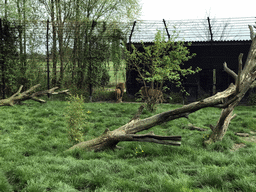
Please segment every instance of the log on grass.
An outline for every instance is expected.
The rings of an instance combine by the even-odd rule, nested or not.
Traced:
[[[235,92],[235,86],[231,85],[228,89],[204,100],[191,103],[180,108],[161,113],[144,119],[139,119],[139,115],[135,115],[131,121],[117,129],[112,131],[106,129],[104,133],[100,136],[94,139],[87,141],[82,142],[72,146],[69,150],[77,149],[99,151],[107,149],[113,149],[118,148],[117,144],[122,141],[130,141],[151,142],[160,144],[180,146],[181,136],[165,136],[155,135],[151,133],[142,135],[137,135],[136,133],[149,129],[155,126],[175,119],[182,118],[188,118],[189,114],[194,112],[200,109],[211,106],[217,106],[223,103],[226,97],[230,96],[231,94]],[[143,109],[140,106],[139,111],[141,113]]]
[[[9,98],[0,100],[0,106],[12,106],[23,101],[28,100],[30,99],[41,103],[45,103],[46,101],[42,99],[38,98],[41,96],[48,94],[54,95],[57,94],[65,94],[69,95],[69,90],[64,90],[59,92],[55,92],[56,89],[58,89],[58,87],[55,87],[51,89],[42,91],[35,92],[35,91],[39,86],[40,88],[40,84],[38,84],[25,91],[21,93],[23,86],[21,85],[18,91],[10,97]]]

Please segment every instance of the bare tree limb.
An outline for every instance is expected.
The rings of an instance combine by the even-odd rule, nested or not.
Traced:
[[[237,78],[237,74],[232,70],[227,67],[227,63],[225,61],[223,65],[224,67],[224,71],[226,72],[234,78],[235,81]]]
[[[244,54],[240,53],[238,61],[239,61],[238,74],[238,76],[236,80],[236,93],[237,95],[240,91],[240,82],[242,70],[242,59],[243,55]]]
[[[14,94],[10,97],[9,98],[0,100],[0,106],[12,106],[19,102],[31,99],[32,100],[42,103],[45,103],[46,101],[42,99],[37,98],[40,96],[42,96],[48,94],[68,94],[69,96],[69,90],[64,90],[59,92],[55,92],[56,89],[58,89],[58,87],[55,87],[51,89],[43,91],[34,92],[36,88],[37,88],[41,85],[39,84],[38,84],[25,91],[21,93],[20,93],[23,87],[24,86],[20,86],[19,90]]]
[[[193,124],[189,124],[188,127],[188,129],[192,130],[203,131],[207,131],[207,129],[202,128],[194,126]]]
[[[254,31],[251,25],[248,26],[250,31],[250,37],[252,41],[255,37]],[[255,25],[254,28],[256,28]]]

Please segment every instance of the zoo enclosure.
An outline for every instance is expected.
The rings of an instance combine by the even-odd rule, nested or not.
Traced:
[[[199,98],[204,95],[209,94],[213,94],[219,91],[226,89],[233,80],[223,70],[223,63],[226,62],[230,68],[236,72],[238,64],[238,57],[240,53],[244,53],[243,61],[245,62],[251,43],[248,25],[255,25],[256,17],[220,19],[211,19],[208,17],[207,19],[172,21],[143,21],[134,23],[134,24],[128,45],[129,48],[132,43],[138,50],[143,51],[140,41],[141,39],[146,47],[153,44],[154,36],[157,30],[162,31],[165,36],[166,40],[170,38],[171,34],[178,33],[179,35],[176,41],[183,41],[193,43],[188,47],[191,53],[196,53],[196,57],[184,63],[184,68],[192,67],[194,68],[199,67],[203,70],[195,75],[188,76],[188,78],[183,80],[183,85],[189,94],[188,100],[192,101]],[[139,90],[142,85],[135,81],[139,74],[132,70],[127,72],[127,92],[133,96]],[[167,83],[169,88],[175,92],[180,91],[173,84]]]
[[[1,54],[0,62],[1,68],[1,76],[0,93],[3,99],[6,94],[10,94],[17,90],[22,83],[27,87],[35,84],[40,83],[46,88],[57,84],[68,88],[74,85],[84,89],[87,85],[80,86],[79,81],[83,82],[88,81],[93,77],[88,73],[84,73],[84,76],[80,75],[81,71],[85,71],[89,69],[90,64],[83,62],[98,58],[91,54],[99,54],[98,49],[101,48],[101,55],[107,58],[99,58],[94,70],[99,72],[101,67],[106,66],[112,58],[108,55],[115,55],[118,50],[111,48],[111,44],[117,43],[121,48],[121,35],[126,38],[128,45],[132,43],[139,47],[141,39],[148,45],[152,44],[156,30],[162,30],[166,35],[167,40],[174,30],[180,34],[178,40],[192,42],[191,51],[199,55],[190,61],[196,61],[184,64],[195,66],[199,65],[203,70],[204,75],[196,77],[203,80],[202,76],[212,77],[214,67],[222,68],[223,61],[227,61],[229,66],[234,64],[234,70],[236,70],[237,58],[237,52],[232,55],[226,55],[224,54],[228,45],[232,46],[236,45],[237,50],[244,46],[241,52],[245,53],[244,59],[250,45],[249,31],[247,25],[255,25],[255,17],[248,17],[246,18],[212,19],[183,20],[165,21],[145,21],[105,23],[107,22],[96,23],[92,21],[80,22],[68,22],[63,25],[58,25],[45,21],[27,21],[23,23],[19,23],[16,21],[9,22],[9,28],[12,28],[15,36],[15,44],[16,48],[15,53],[11,57]],[[128,92],[132,93],[139,86],[135,79],[136,77],[127,71],[127,82]],[[0,31],[0,50],[3,54],[3,46],[8,38],[4,33],[8,27],[3,20],[1,20]],[[86,32],[87,29],[93,29],[93,35],[90,39]],[[122,53],[119,52],[118,58],[116,64],[122,59]],[[233,58],[232,62],[228,62],[227,56]],[[120,66],[116,65],[116,71],[120,70]],[[105,24],[106,30],[102,35],[102,33]],[[208,93],[210,88],[203,88]],[[196,84],[189,87],[199,87]],[[209,82],[214,82],[210,77]],[[113,69],[107,68],[108,72]],[[19,78],[12,75],[19,75]],[[112,41],[116,36],[116,41]],[[11,60],[14,61],[11,66]],[[214,62],[217,58],[218,62]],[[101,61],[105,64],[101,65]],[[219,76],[219,71],[216,75]],[[213,83],[209,86],[212,87]],[[95,80],[99,81],[99,78]],[[47,78],[49,83],[47,84]]]

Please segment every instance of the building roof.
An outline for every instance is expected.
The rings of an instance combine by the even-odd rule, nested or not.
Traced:
[[[250,41],[250,33],[247,25],[255,25],[256,17],[244,17],[240,18],[217,18],[211,19],[209,18],[205,19],[187,20],[183,20],[151,21],[136,21],[133,33],[132,30],[134,22],[129,25],[132,33],[128,34],[131,38],[131,42],[136,43],[143,41],[149,43],[154,41],[154,38],[157,31],[158,30],[162,31],[166,38],[166,40],[168,39],[167,30],[171,37],[178,41],[193,42],[208,42],[212,39],[214,41]],[[177,38],[174,37],[178,34]]]

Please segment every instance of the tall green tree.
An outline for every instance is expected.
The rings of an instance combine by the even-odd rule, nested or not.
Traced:
[[[71,75],[73,81],[79,88],[92,87],[99,84],[101,74],[96,71],[102,67],[106,72],[106,68],[100,64],[100,59],[89,60],[94,51],[106,57],[104,61],[111,56],[109,54],[105,54],[109,49],[112,40],[106,37],[112,36],[114,30],[122,28],[117,22],[124,21],[129,21],[139,17],[141,8],[138,0],[123,0],[119,1],[111,0],[60,0],[39,0],[35,1],[29,0],[10,0],[5,4],[6,0],[0,0],[0,3],[6,11],[0,12],[2,18],[6,15],[9,20],[17,20],[20,26],[19,35],[19,49],[20,66],[23,71],[22,74],[27,73],[28,62],[26,57],[28,49],[30,49],[29,54],[37,47],[44,47],[46,44],[36,45],[29,38],[33,37],[33,41],[37,38],[38,42],[44,40],[32,33],[35,29],[39,31],[38,24],[41,20],[45,21],[49,18],[51,23],[50,36],[50,41],[52,61],[52,84],[56,85],[57,83],[62,84],[64,78],[65,70],[72,69]],[[105,49],[100,53],[94,48],[95,44],[100,45],[104,45]],[[71,62],[65,59],[67,51],[72,49],[72,53]],[[60,65],[60,75],[57,74],[57,69]],[[99,74],[99,76],[93,76],[90,74]],[[98,42],[92,42],[93,39]],[[87,79],[90,75],[90,80]]]
[[[181,87],[182,83],[182,78],[190,74],[194,74],[201,69],[197,68],[193,71],[192,67],[186,69],[182,67],[183,63],[188,60],[192,58],[195,54],[190,54],[189,50],[182,41],[176,41],[178,35],[174,30],[172,37],[166,42],[165,37],[159,30],[155,36],[154,44],[151,46],[145,46],[142,41],[144,52],[141,52],[136,49],[134,45],[132,45],[132,52],[125,48],[126,61],[129,68],[138,72],[140,81],[142,81],[145,87],[150,84],[150,90],[158,90],[153,93],[159,93],[158,91],[163,91],[164,87],[164,82],[168,81],[176,84],[176,86]],[[156,94],[150,93],[146,91],[147,97],[147,101],[146,99],[148,109],[154,110],[156,104],[160,101],[159,98],[160,94]]]
[[[1,72],[0,70],[1,84],[2,92],[4,96],[2,97],[5,97],[5,95],[9,95],[16,91],[19,86],[16,82],[20,79],[17,79],[21,76],[20,72],[20,68],[18,58],[18,54],[16,46],[17,42],[17,33],[16,35],[17,28],[14,27],[13,24],[4,19],[2,20],[1,21],[1,29],[0,33],[1,38],[0,47],[0,56]]]
[[[74,18],[76,22],[82,21],[80,25],[75,25],[75,32],[74,51],[78,57],[78,59],[73,59],[73,69],[77,69],[78,74],[77,79],[77,87],[82,88],[87,87],[89,90],[91,96],[92,94],[92,87],[100,83],[100,78],[103,74],[99,71],[103,71],[106,67],[103,61],[106,61],[111,54],[106,54],[109,50],[110,46],[109,42],[113,41],[109,38],[105,37],[113,37],[119,42],[118,35],[114,32],[120,30],[121,26],[118,26],[118,21],[125,21],[132,20],[139,16],[141,8],[138,0],[114,1],[113,0],[107,1],[102,0],[92,1],[81,1],[77,0],[77,2],[74,6],[76,11]],[[96,57],[91,54],[96,53],[102,57]],[[95,49],[95,47],[99,47],[100,44],[103,49]],[[84,50],[82,52],[78,53],[81,48]]]
[[[91,40],[96,38],[99,42],[96,44],[100,44],[105,40],[101,39],[112,34],[111,30],[98,30],[95,28],[96,24],[105,22],[112,23],[119,21],[125,21],[132,20],[139,17],[141,7],[138,0],[124,0],[120,1],[108,0],[109,1],[101,0],[88,0],[84,1],[78,0],[71,0],[67,1],[59,0],[54,1],[52,0],[38,0],[45,8],[51,17],[53,32],[53,55],[56,48],[55,44],[54,35],[55,31],[57,32],[58,38],[57,37],[60,62],[60,76],[59,80],[62,82],[64,70],[63,56],[64,58],[64,49],[72,43],[73,50],[72,63],[74,65],[68,68],[72,68],[72,80],[76,82],[78,88],[89,87],[91,91],[92,84],[89,81],[95,82],[99,78],[95,76],[90,76],[98,73],[90,71],[92,70],[100,68],[97,61],[97,66],[92,66],[92,60],[88,58],[93,50]],[[65,38],[68,39],[67,35],[63,32],[67,26],[72,27],[73,34],[70,42],[65,41]],[[56,76],[56,66],[53,60],[53,80]],[[88,74],[92,79],[88,81]],[[104,35],[99,33],[104,31]]]
[[[35,18],[34,12],[33,10],[34,6],[32,1],[30,0],[4,0],[4,4],[2,0],[0,3],[0,4],[5,6],[4,7],[5,11],[0,13],[0,17],[2,18],[4,17],[6,21],[10,21],[10,26],[17,26],[18,35],[18,39],[17,43],[18,47],[16,49],[18,50],[19,54],[18,53],[19,60],[17,64],[18,68],[16,68],[16,75],[17,83],[24,85],[26,88],[28,85],[29,81],[26,75],[27,73],[28,66],[27,65],[27,53],[29,41],[28,43],[27,39],[27,35],[31,33],[31,29],[29,32],[27,25],[29,20],[34,20]],[[14,62],[17,62],[16,58]]]

